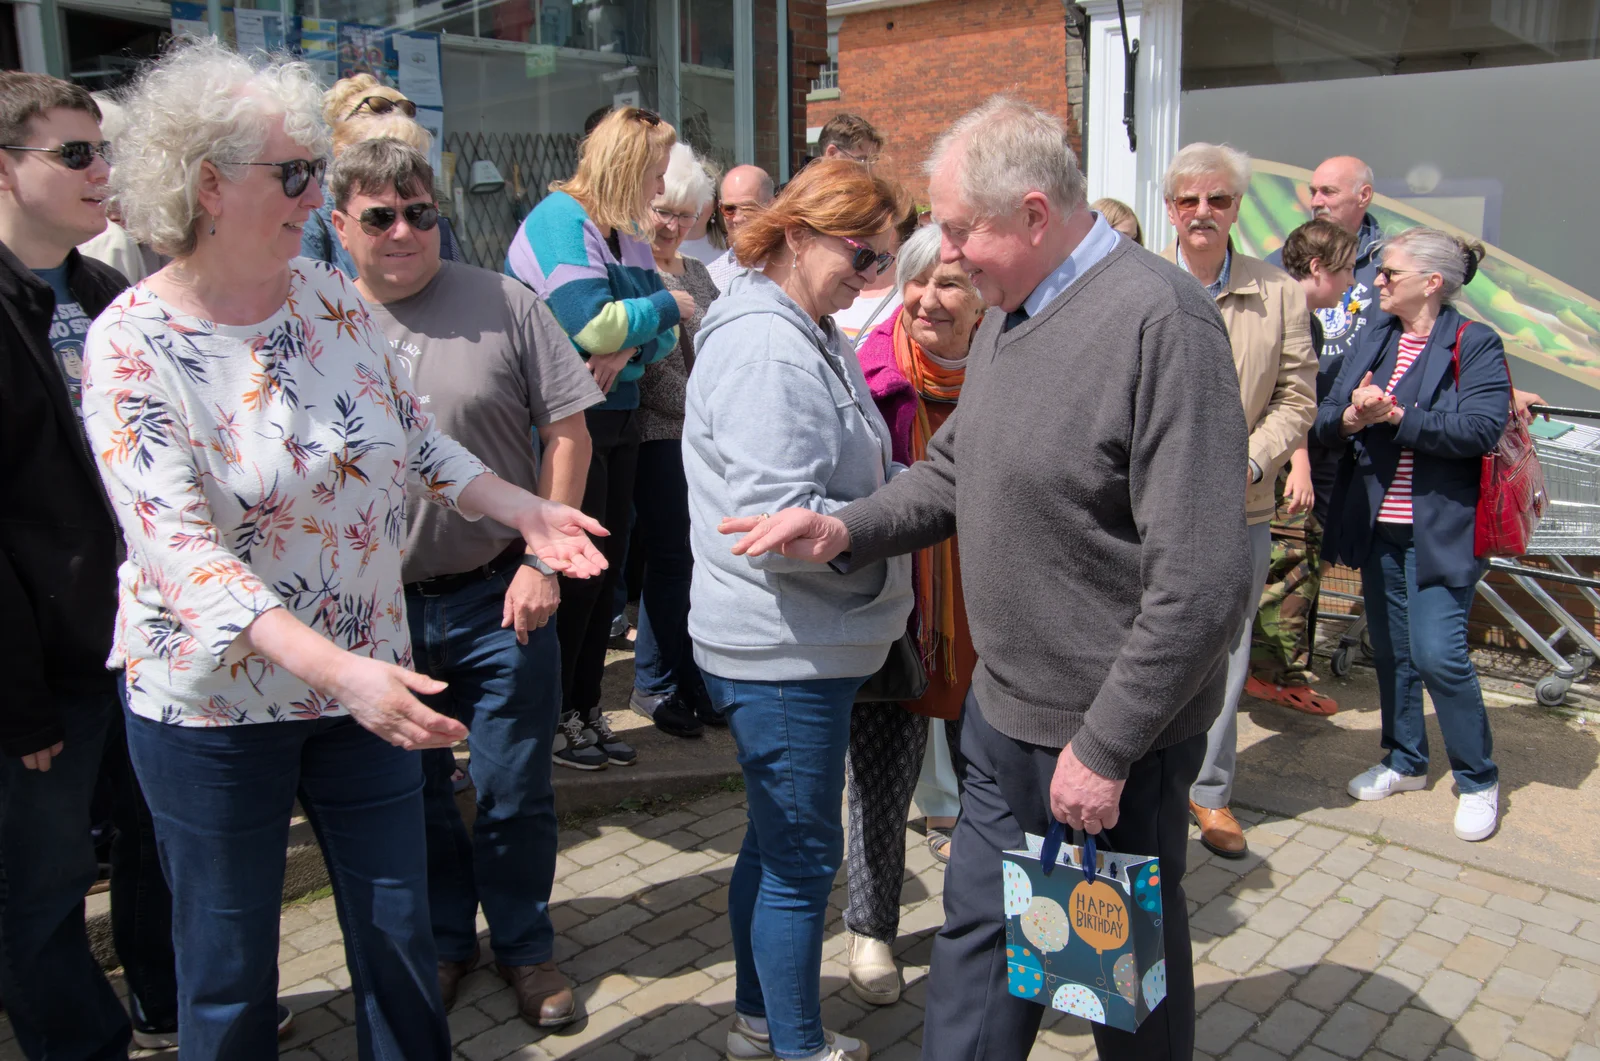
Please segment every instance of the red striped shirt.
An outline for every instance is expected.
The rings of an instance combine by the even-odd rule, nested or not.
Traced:
[[[1413,522],[1412,490],[1413,482],[1413,451],[1405,448],[1401,453],[1394,477],[1383,499],[1378,516],[1378,522],[1409,524]],[[1396,367],[1385,388],[1385,393],[1392,396],[1394,389],[1426,347],[1429,336],[1406,333],[1401,336]]]

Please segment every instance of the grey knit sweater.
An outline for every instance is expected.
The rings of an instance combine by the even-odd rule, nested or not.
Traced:
[[[1056,749],[1071,743],[1078,758],[1100,775],[1121,779],[1145,753],[1205,732],[1222,704],[1225,654],[1259,588],[1253,585],[1244,512],[1247,435],[1229,343],[1214,302],[1191,276],[1126,240],[1032,318],[1002,335],[1003,312],[990,311],[973,340],[960,405],[929,446],[929,458],[838,513],[851,533],[850,567],[927,546],[960,529],[963,591],[979,662],[972,689],[987,721],[1011,738]]]

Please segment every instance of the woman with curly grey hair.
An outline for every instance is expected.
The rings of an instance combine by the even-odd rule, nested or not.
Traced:
[[[92,326],[86,344],[82,413],[126,542],[111,666],[123,668],[129,751],[155,820],[163,867],[173,894],[173,940],[178,959],[179,1029],[184,1061],[264,1061],[277,1056],[274,990],[282,880],[290,815],[297,799],[316,831],[331,876],[355,999],[360,1059],[443,1059],[450,1056],[427,899],[419,748],[447,747],[467,732],[460,723],[427,709],[415,696],[444,686],[413,671],[401,579],[401,537],[408,480],[422,484],[431,501],[519,529],[532,555],[573,576],[595,575],[605,563],[583,532],[600,526],[572,509],[540,500],[488,473],[470,453],[435,429],[351,282],[328,265],[297,258],[304,221],[318,205],[328,140],[318,87],[303,63],[254,64],[212,41],[183,45],[145,72],[128,101],[130,121],[113,181],[130,232],[175,260],[115,300]]]

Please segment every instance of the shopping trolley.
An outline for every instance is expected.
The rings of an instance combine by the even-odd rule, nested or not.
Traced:
[[[1547,502],[1544,516],[1532,535],[1526,555],[1543,557],[1552,568],[1538,568],[1500,559],[1491,560],[1490,569],[1502,572],[1542,608],[1558,625],[1549,636],[1543,636],[1492,586],[1481,579],[1474,589],[1551,665],[1553,671],[1534,686],[1537,700],[1548,707],[1562,704],[1572,684],[1583,681],[1600,655],[1600,642],[1539,583],[1558,583],[1572,586],[1599,612],[1600,580],[1580,574],[1567,557],[1600,555],[1600,429],[1570,422],[1572,418],[1600,420],[1600,411],[1537,405],[1531,411],[1548,419],[1534,436],[1535,451],[1544,473]],[[1364,615],[1357,616],[1346,626],[1331,656],[1330,671],[1339,678],[1347,674],[1355,651],[1371,656]],[[1360,598],[1347,594],[1325,593],[1330,599],[1359,602]],[[1572,656],[1563,655],[1561,645],[1569,641],[1574,646]]]

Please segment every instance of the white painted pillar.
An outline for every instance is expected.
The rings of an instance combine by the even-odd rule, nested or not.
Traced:
[[[1089,16],[1088,47],[1086,139],[1084,164],[1089,201],[1110,197],[1132,204],[1136,197],[1137,161],[1135,152],[1130,147],[1123,122],[1125,78],[1122,29],[1115,0],[1087,0],[1081,5]],[[1124,6],[1129,37],[1134,40],[1140,39],[1141,0],[1126,0]]]
[[[1182,51],[1182,0],[1144,0],[1140,21],[1140,48],[1136,94],[1136,129],[1138,142],[1134,208],[1139,217],[1148,248],[1159,251],[1172,241],[1175,232],[1167,221],[1161,189],[1161,179],[1179,146],[1180,78]]]
[[[21,67],[23,71],[31,73],[50,73],[48,55],[46,47],[44,26],[40,0],[18,0],[13,7]]]

